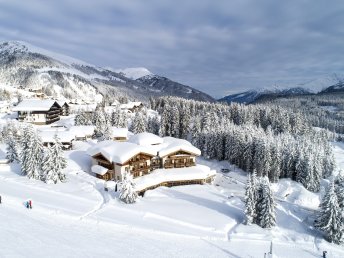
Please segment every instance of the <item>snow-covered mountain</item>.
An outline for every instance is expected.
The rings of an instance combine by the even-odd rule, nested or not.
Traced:
[[[154,74],[147,69],[147,68],[142,67],[138,67],[136,68],[132,68],[118,69],[114,71],[121,74],[122,74],[128,78],[135,80],[142,77],[149,75],[153,75]]]
[[[260,99],[264,98],[273,98],[277,97],[290,96],[310,94],[335,92],[342,91],[344,92],[344,86],[342,86],[344,81],[344,75],[336,74],[332,74],[327,76],[307,81],[300,83],[277,83],[273,86],[260,89],[254,89],[243,92],[232,94],[224,97],[218,100],[224,102],[251,103]]]
[[[320,92],[320,93],[324,94],[322,93],[344,93],[344,82],[342,81],[341,81],[337,83],[336,84],[329,87]]]
[[[94,101],[101,94],[109,99],[116,98],[127,97],[131,99],[146,100],[151,96],[162,96],[166,95],[181,96],[186,98],[207,101],[215,101],[212,97],[202,92],[196,90],[188,86],[169,80],[169,87],[167,91],[162,87],[156,87],[151,85],[151,83],[139,78],[143,76],[155,76],[145,68],[127,68],[117,72],[112,70],[98,67],[68,56],[63,55],[33,46],[25,42],[11,41],[0,43],[0,84],[27,89],[42,88],[45,93],[58,98],[63,96],[67,98],[79,98],[90,101]]]
[[[277,89],[279,88],[271,89],[264,89],[252,90],[241,93],[234,94],[226,96],[223,98],[219,99],[219,101],[223,102],[232,103],[230,102],[245,103],[251,103],[258,100],[258,99],[265,98],[271,98],[285,96],[302,95],[307,94],[311,94],[311,92],[303,88],[299,87],[294,87],[296,88],[284,89]]]

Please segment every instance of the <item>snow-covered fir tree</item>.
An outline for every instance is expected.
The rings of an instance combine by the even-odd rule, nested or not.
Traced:
[[[6,143],[7,143],[6,152],[6,158],[11,162],[19,162],[20,160],[19,156],[20,152],[20,147],[17,141],[13,135],[11,134],[9,135],[8,135]]]
[[[152,116],[154,117],[148,117],[147,128],[147,132],[152,133],[156,135],[159,135],[160,126],[160,122],[158,117],[156,116]]]
[[[256,210],[257,202],[257,183],[256,172],[250,173],[249,172],[248,177],[245,192],[245,206],[246,224],[250,224],[254,222],[257,214]]]
[[[128,204],[135,203],[138,197],[138,196],[135,190],[135,184],[133,180],[133,176],[130,173],[126,172],[122,175],[122,177],[123,179],[121,183],[121,187],[120,192],[119,199],[124,202]]]
[[[111,140],[113,137],[113,133],[112,128],[109,122],[110,121],[105,121],[105,124],[104,122],[102,129],[101,127],[100,136],[98,139],[101,141],[107,140]]]
[[[338,175],[336,176],[335,183],[335,191],[337,195],[338,201],[339,206],[342,211],[344,212],[344,176],[342,171],[339,171]]]
[[[21,150],[20,157],[22,173],[28,177],[35,179],[40,179],[40,173],[42,165],[43,152],[43,148],[42,141],[35,130],[32,125],[27,125],[24,131],[21,143]]]
[[[271,191],[269,180],[267,176],[264,176],[260,181],[257,192],[257,201],[256,210],[257,214],[256,219],[256,224],[262,227],[263,228],[270,228],[276,225],[275,203],[272,190]]]
[[[55,135],[53,144],[51,145],[47,148],[47,152],[45,156],[42,168],[42,173],[41,178],[44,182],[48,183],[52,183],[63,182],[66,180],[66,177],[64,173],[63,174],[63,169],[67,167],[67,162],[64,156],[62,145],[57,135]]]
[[[327,190],[325,195],[322,200],[320,204],[320,208],[317,214],[317,219],[314,225],[319,229],[324,232],[328,241],[338,244],[342,242],[343,238],[344,228],[344,224],[343,211],[340,209],[337,196],[335,190],[334,182],[332,181]]]
[[[143,112],[136,112],[136,113],[133,119],[130,127],[130,131],[134,133],[135,134],[142,133],[146,131],[147,127],[147,123],[146,118],[142,113]]]
[[[180,123],[179,130],[180,130],[179,134],[180,138],[184,139],[188,139],[187,138],[190,132],[191,128],[191,115],[190,110],[184,107],[180,112],[179,110],[180,116],[179,114]]]
[[[92,123],[91,119],[91,115],[88,113],[81,111],[83,112],[78,112],[75,117],[74,119],[74,123],[76,126],[81,125],[91,125]]]
[[[93,117],[92,119],[95,126],[95,131],[94,136],[100,140],[108,140],[112,139],[112,130],[109,116],[107,114],[104,110],[103,108],[98,108],[97,111],[94,112]]]

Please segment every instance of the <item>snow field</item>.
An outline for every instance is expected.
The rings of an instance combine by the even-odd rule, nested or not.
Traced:
[[[161,187],[147,192],[136,204],[128,205],[118,201],[118,193],[104,191],[104,182],[89,174],[91,161],[85,150],[95,143],[76,142],[74,150],[65,152],[68,162],[66,170],[68,182],[64,184],[48,185],[42,182],[28,179],[20,175],[20,167],[16,164],[0,167],[0,193],[4,200],[0,207],[0,225],[1,235],[6,237],[0,238],[0,257],[112,257],[116,256],[127,257],[151,257],[264,257],[264,253],[268,252],[272,240],[275,257],[318,257],[327,249],[329,257],[344,257],[344,247],[331,244],[322,239],[321,234],[313,228],[314,211],[320,202],[319,194],[308,192],[299,184],[288,179],[283,179],[277,184],[272,185],[277,203],[277,226],[270,230],[263,229],[255,225],[244,225],[243,199],[246,180],[246,173],[225,162],[210,161],[198,158],[196,163],[210,166],[211,169],[229,168],[231,172],[224,174],[218,173],[213,185],[195,185],[170,188]],[[344,147],[341,143],[333,146],[339,169],[343,167]],[[33,199],[33,210],[26,209],[22,203],[29,199]],[[1,145],[0,156],[5,153],[5,146]]]

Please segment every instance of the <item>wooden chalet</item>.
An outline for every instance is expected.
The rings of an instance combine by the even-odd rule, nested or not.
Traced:
[[[195,166],[196,164],[195,160],[196,156],[200,156],[199,155],[186,150],[181,149],[177,151],[172,151],[171,153],[165,154],[163,157],[159,155],[161,159],[161,163],[162,167],[166,169],[169,168],[181,168]]]
[[[128,172],[132,174],[134,178],[148,174],[152,170],[150,165],[151,159],[155,156],[155,152],[146,148],[131,143],[123,142],[104,141],[95,146],[90,148],[88,152],[92,157],[93,163],[92,170],[98,178],[106,180],[122,180],[122,175],[124,172]]]
[[[106,141],[100,142],[88,150],[88,153],[92,158],[93,165],[91,169],[94,174],[99,178],[108,181],[108,180],[121,181],[123,172],[128,172],[132,174],[135,180],[139,185],[136,191],[142,195],[146,190],[153,189],[160,186],[166,186],[170,187],[179,185],[194,184],[204,184],[212,181],[216,173],[205,166],[196,165],[196,157],[201,154],[200,150],[190,144],[189,142],[171,137],[166,137],[162,138],[148,133],[143,133],[132,136],[128,142],[122,142]]]
[[[59,101],[61,100],[57,101],[61,107],[61,111],[60,116],[68,116],[70,113],[70,107],[68,103],[66,102],[68,101]]]
[[[50,124],[59,120],[60,120],[61,107],[56,101],[52,100],[27,99],[20,102],[17,106],[12,109],[18,112],[18,120],[21,122],[26,122],[35,124],[39,125]]]

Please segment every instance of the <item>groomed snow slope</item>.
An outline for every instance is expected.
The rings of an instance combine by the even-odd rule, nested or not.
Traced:
[[[30,180],[20,175],[18,165],[0,166],[0,192],[3,202],[0,206],[0,257],[185,257],[264,257],[264,253],[268,252],[272,240],[275,257],[319,257],[325,249],[328,253],[328,257],[344,257],[344,248],[324,241],[319,232],[313,229],[312,222],[314,211],[319,202],[318,194],[310,193],[297,183],[287,180],[283,180],[273,186],[278,201],[277,208],[277,227],[271,230],[265,230],[255,226],[243,226],[243,189],[246,178],[245,173],[235,168],[226,162],[214,162],[198,159],[198,163],[209,165],[213,169],[219,170],[224,167],[229,167],[232,171],[227,174],[218,174],[214,185],[197,185],[168,188],[159,188],[148,192],[133,205],[127,205],[117,201],[117,194],[103,191],[104,182],[87,173],[91,166],[91,161],[85,150],[89,148],[93,143],[76,142],[75,150],[66,152],[69,161],[67,170],[68,182],[64,184],[48,185],[38,181]],[[344,144],[335,144],[334,149],[338,165],[344,168]],[[29,198],[33,200],[33,210],[26,209],[23,204]],[[4,154],[4,146],[0,147],[0,159]]]

